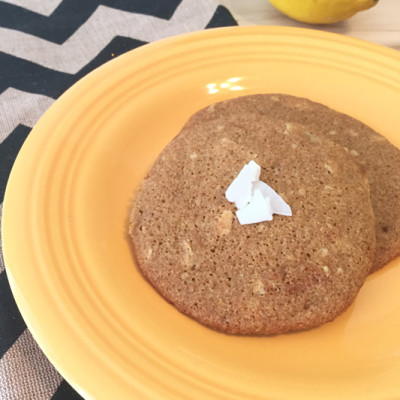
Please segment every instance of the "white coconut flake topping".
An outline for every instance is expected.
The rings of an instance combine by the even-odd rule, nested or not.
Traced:
[[[243,168],[228,188],[225,194],[228,201],[234,202],[238,210],[236,214],[241,225],[270,221],[273,219],[273,214],[277,214],[291,217],[292,213],[290,206],[269,186],[266,183],[259,180],[261,168],[257,163],[252,160],[247,164]]]
[[[248,224],[257,223],[265,221],[271,221],[273,218],[271,207],[271,201],[269,197],[264,197],[260,190],[256,189],[249,203],[244,207],[235,212],[241,225]]]
[[[268,185],[262,181],[257,181],[253,183],[253,187],[254,191],[259,190],[265,198],[270,198],[271,209],[273,213],[286,216],[292,216],[292,212],[290,206]]]
[[[253,193],[252,183],[258,181],[261,172],[261,168],[258,164],[253,161],[251,161],[244,166],[235,180],[231,184],[228,188],[225,195],[229,202],[235,202],[237,208],[240,209],[247,205],[250,201]]]

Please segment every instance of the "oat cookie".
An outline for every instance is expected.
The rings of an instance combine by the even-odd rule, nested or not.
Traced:
[[[354,159],[365,167],[370,185],[371,201],[376,220],[376,253],[371,272],[375,272],[400,255],[400,151],[381,135],[361,122],[347,115],[338,112],[318,103],[302,98],[279,94],[260,94],[258,95],[244,96],[212,105],[195,114],[191,122],[202,121],[243,113],[253,112],[272,117],[281,118],[288,122],[295,122],[301,124],[312,133],[325,137],[345,147]]]
[[[341,146],[312,134],[296,124],[254,114],[242,114],[220,119],[191,121],[160,155],[141,186],[134,200],[130,229],[138,266],[143,274],[162,296],[182,312],[210,327],[226,333],[256,335],[274,334],[311,328],[332,320],[349,307],[369,272],[375,252],[375,227],[367,179],[361,168]],[[225,190],[245,164],[253,159],[262,167],[260,179],[275,189],[292,208],[293,217],[275,216],[273,221],[249,225],[240,225],[235,215],[235,206],[225,199]]]

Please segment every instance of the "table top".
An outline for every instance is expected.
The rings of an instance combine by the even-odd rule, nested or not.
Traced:
[[[220,2],[230,10],[239,25],[278,25],[311,28],[344,34],[400,50],[400,0],[380,0],[376,6],[368,10],[359,13],[345,21],[331,25],[310,25],[295,21],[290,19],[278,11],[266,0],[221,0]]]

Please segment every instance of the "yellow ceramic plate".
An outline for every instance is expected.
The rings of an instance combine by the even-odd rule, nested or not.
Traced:
[[[172,38],[137,49],[103,66],[83,79],[58,100],[36,126],[23,147],[11,175],[4,205],[4,247],[7,270],[18,305],[32,333],[49,358],[71,384],[85,397],[95,399],[214,399],[400,399],[400,266],[397,261],[369,278],[352,307],[334,322],[307,332],[261,338],[227,336],[208,329],[181,314],[163,300],[142,278],[135,267],[127,235],[129,205],[136,187],[161,150],[180,129],[190,115],[208,104],[234,96],[264,92],[281,92],[310,98],[356,117],[384,134],[396,145],[400,146],[400,55],[392,50],[341,36],[308,30],[273,27],[247,27],[212,30]]]

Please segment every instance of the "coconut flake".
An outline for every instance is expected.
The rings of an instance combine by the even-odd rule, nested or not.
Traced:
[[[235,203],[238,210],[236,214],[241,225],[268,221],[273,220],[273,214],[278,214],[291,217],[292,213],[290,206],[269,186],[264,182],[260,181],[259,178],[261,171],[261,167],[253,160],[244,166],[237,177],[228,188],[225,194],[228,201]]]
[[[240,209],[244,207],[249,203],[253,193],[252,182],[258,181],[261,171],[261,167],[256,163],[253,160],[246,164],[240,172],[236,179],[232,182],[226,191],[225,195],[229,202],[235,202],[237,208]]]
[[[256,189],[252,197],[250,202],[243,208],[237,211],[236,214],[238,218],[240,225],[257,223],[265,221],[270,221],[273,219],[271,207],[270,202],[270,198],[265,198],[261,192],[261,191]]]
[[[260,190],[263,196],[270,198],[271,202],[271,207],[273,214],[277,214],[287,216],[292,216],[292,212],[290,206],[283,200],[281,196],[277,193],[268,185],[262,181],[253,182],[253,190]]]

